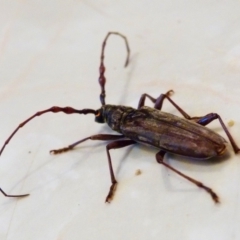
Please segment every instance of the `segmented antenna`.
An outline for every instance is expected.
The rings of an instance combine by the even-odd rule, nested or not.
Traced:
[[[129,62],[130,54],[130,50],[127,38],[123,35],[117,32],[109,32],[106,36],[102,44],[101,56],[100,59],[101,59],[100,64],[99,70],[100,74],[99,78],[99,82],[101,89],[100,100],[102,105],[105,105],[105,99],[106,95],[105,88],[106,79],[104,73],[105,73],[104,56],[105,58],[104,54],[106,43],[110,35],[117,35],[123,38],[124,39],[127,51],[127,56],[124,67],[128,67],[127,66]]]

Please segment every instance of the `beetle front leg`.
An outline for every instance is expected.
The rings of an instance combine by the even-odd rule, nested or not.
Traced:
[[[210,194],[215,203],[219,203],[219,198],[215,192],[210,188],[206,186],[200,182],[184,174],[167,164],[163,161],[164,156],[166,153],[167,152],[160,150],[156,155],[156,159],[158,163],[163,165],[169,169],[173,171],[179,175],[193,183],[199,187],[202,188]]]
[[[125,138],[125,136],[124,135],[120,135],[104,134],[96,134],[78,141],[72,144],[67,147],[62,148],[53,150],[50,150],[50,153],[53,154],[57,154],[65,152],[71,150],[76,146],[88,140],[100,140],[104,141],[111,140],[115,140],[123,138]]]
[[[111,186],[108,194],[105,201],[106,202],[110,203],[110,202],[112,199],[116,190],[117,183],[116,178],[115,178],[110,155],[109,150],[114,149],[116,149],[128,146],[133,144],[136,143],[135,141],[131,140],[118,140],[120,141],[115,141],[108,144],[106,147],[107,154],[108,158],[108,162],[110,173],[112,185]]]

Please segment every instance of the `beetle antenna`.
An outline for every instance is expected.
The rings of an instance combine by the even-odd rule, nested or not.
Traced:
[[[97,111],[92,109],[88,109],[78,110],[71,107],[60,107],[54,106],[50,108],[42,111],[40,111],[36,113],[26,120],[24,122],[20,123],[18,127],[16,128],[5,142],[0,151],[0,157],[4,149],[9,142],[19,129],[23,127],[23,126],[34,118],[43,114],[48,113],[46,112],[51,112],[55,113],[62,112],[66,114],[71,114],[75,113],[82,114],[92,114],[97,115]]]
[[[123,35],[117,32],[109,32],[106,36],[102,44],[101,55],[100,60],[101,58],[99,70],[100,74],[99,78],[99,82],[101,89],[100,100],[102,105],[105,105],[105,96],[106,98],[105,87],[106,79],[104,73],[105,73],[104,56],[105,58],[104,53],[107,40],[108,39],[110,35],[117,35],[124,39],[127,51],[127,56],[124,67],[128,67],[127,66],[129,62],[130,52],[130,50],[127,38]]]

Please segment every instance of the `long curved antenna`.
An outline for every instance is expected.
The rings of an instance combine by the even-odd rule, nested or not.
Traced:
[[[105,96],[106,98],[105,87],[106,79],[104,74],[105,72],[104,57],[104,53],[107,40],[108,39],[110,35],[117,35],[123,38],[124,39],[127,51],[127,56],[126,61],[124,66],[125,68],[128,64],[130,55],[130,50],[127,38],[123,35],[117,32],[109,32],[106,36],[102,44],[102,45],[101,55],[100,60],[101,58],[99,70],[100,74],[99,78],[99,82],[101,89],[100,100],[102,105],[105,105]]]
[[[19,129],[23,127],[23,126],[34,118],[43,114],[48,113],[46,112],[51,112],[55,113],[62,112],[66,114],[71,114],[75,113],[82,114],[92,114],[97,115],[97,111],[91,109],[87,109],[79,110],[69,107],[60,107],[54,106],[50,108],[36,113],[29,118],[23,122],[19,124],[19,125],[12,133],[5,142],[0,151],[0,157],[6,146]],[[0,188],[0,192],[6,197],[17,197],[19,198],[29,196],[29,194],[13,195],[8,194],[4,192],[2,188]]]
[[[16,128],[5,142],[0,151],[0,157],[6,146],[19,129],[23,127],[23,126],[34,118],[43,114],[48,113],[46,112],[51,112],[55,113],[62,112],[66,114],[71,114],[75,113],[82,114],[92,114],[96,115],[97,113],[97,111],[90,109],[88,109],[78,110],[71,107],[60,107],[54,106],[50,108],[42,111],[40,111],[36,113],[26,120],[24,122],[20,123],[18,127]]]

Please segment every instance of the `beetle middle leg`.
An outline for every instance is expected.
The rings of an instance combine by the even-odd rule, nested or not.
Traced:
[[[158,163],[163,165],[169,169],[173,171],[179,175],[193,183],[199,187],[202,188],[210,194],[215,203],[219,203],[219,198],[215,192],[210,188],[206,186],[202,183],[182,173],[174,168],[163,161],[164,156],[166,153],[167,152],[160,150],[156,155],[156,159]]]
[[[114,174],[110,155],[109,150],[114,149],[116,149],[128,146],[133,144],[136,143],[135,141],[126,139],[127,140],[120,140],[112,142],[108,144],[107,144],[106,148],[108,160],[109,169],[110,171],[111,181],[112,185],[111,186],[108,194],[105,201],[109,203],[112,199],[115,191],[116,191],[117,182]],[[83,139],[72,144],[67,147],[55,150],[51,150],[50,153],[55,154],[57,154],[71,150],[77,145],[87,140],[115,140],[123,138],[126,136],[122,135],[100,134],[96,134],[98,135],[93,135],[89,137]]]

